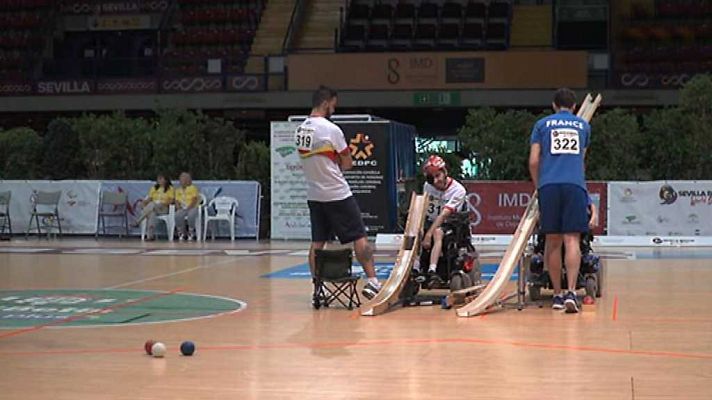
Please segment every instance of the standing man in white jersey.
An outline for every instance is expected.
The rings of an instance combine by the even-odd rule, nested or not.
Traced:
[[[444,235],[443,224],[452,213],[462,211],[465,205],[466,191],[463,185],[448,175],[446,164],[442,158],[436,155],[431,155],[428,159],[423,168],[426,178],[423,191],[429,195],[430,201],[427,211],[426,220],[426,232],[422,244],[425,250],[431,249],[428,271],[431,281],[440,279],[437,273],[437,265],[442,252],[442,244]],[[416,263],[416,272],[420,272],[418,263]]]
[[[321,85],[313,94],[311,114],[296,131],[295,140],[302,163],[307,184],[307,194],[310,213],[312,243],[310,248],[309,259],[310,268],[313,276],[315,269],[315,250],[323,248],[336,235],[342,244],[353,243],[356,257],[362,265],[367,276],[367,282],[362,292],[368,299],[373,298],[381,288],[375,273],[373,251],[368,241],[359,207],[342,172],[351,169],[353,165],[350,150],[347,144],[342,130],[328,119],[334,112],[337,101],[337,91]]]

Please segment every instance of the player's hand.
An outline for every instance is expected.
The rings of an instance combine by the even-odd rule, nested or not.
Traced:
[[[589,221],[589,227],[592,228],[597,227],[598,225],[598,218],[596,215],[592,215]]]
[[[426,233],[423,239],[423,248],[426,250],[430,249],[432,242],[432,235],[429,231],[428,233]]]

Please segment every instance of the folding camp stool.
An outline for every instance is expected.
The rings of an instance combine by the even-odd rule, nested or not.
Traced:
[[[337,301],[343,306],[350,310],[360,306],[360,300],[357,289],[358,275],[354,275],[352,271],[352,249],[341,249],[339,250],[316,250],[315,255],[316,266],[315,267],[313,303],[314,308],[318,309],[322,306],[327,307],[335,301]]]

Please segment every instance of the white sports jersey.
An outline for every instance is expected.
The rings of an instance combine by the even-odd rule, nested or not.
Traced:
[[[342,131],[339,127],[323,117],[308,117],[295,132],[295,141],[302,163],[307,184],[307,196],[308,200],[324,202],[337,201],[350,197],[352,193],[338,163],[339,155],[350,151]]]
[[[427,211],[427,219],[432,222],[439,216],[443,208],[449,209],[453,212],[465,211],[465,206],[466,190],[463,185],[454,179],[448,177],[449,182],[445,190],[441,191],[434,186],[426,182],[424,185],[424,193],[429,194],[429,203]]]

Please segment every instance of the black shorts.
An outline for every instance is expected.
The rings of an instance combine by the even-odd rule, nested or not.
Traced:
[[[332,240],[336,236],[339,240],[341,244],[347,244],[366,236],[366,230],[361,215],[360,209],[354,197],[351,196],[345,199],[329,202],[308,201],[309,211],[310,209],[311,234],[313,242],[327,242]]]

